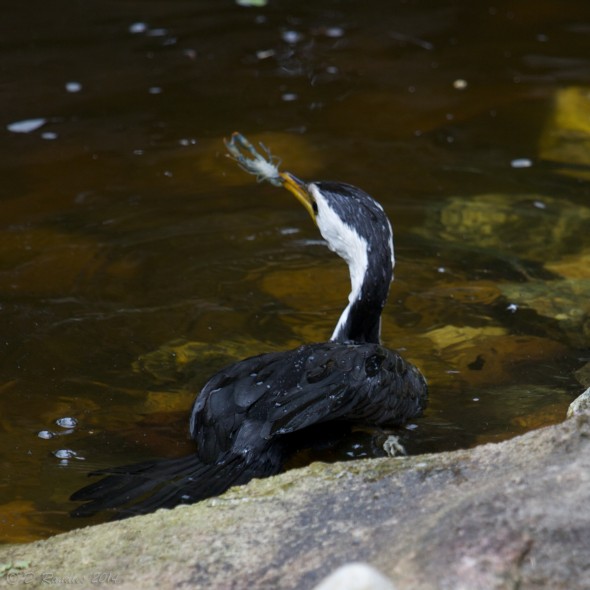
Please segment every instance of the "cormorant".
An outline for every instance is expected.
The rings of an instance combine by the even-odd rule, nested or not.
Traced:
[[[71,513],[75,516],[87,516],[103,510],[114,509],[119,518],[198,501],[221,493],[233,486],[278,473],[294,444],[300,445],[311,428],[327,428],[329,422],[344,422],[378,426],[397,425],[421,414],[427,402],[427,384],[419,370],[396,353],[380,344],[381,315],[393,276],[394,258],[393,231],[382,206],[361,189],[339,182],[304,182],[289,173],[283,173],[259,156],[257,162],[240,157],[236,158],[247,171],[257,173],[268,163],[262,178],[284,187],[296,196],[310,214],[330,248],[348,263],[352,288],[347,303],[328,342],[303,345],[291,351],[267,353],[242,360],[221,370],[208,380],[196,398],[190,415],[190,435],[196,443],[195,453],[186,457],[156,460],[97,471],[91,474],[107,476],[73,493],[71,500],[86,501]],[[254,154],[247,139],[235,135]]]

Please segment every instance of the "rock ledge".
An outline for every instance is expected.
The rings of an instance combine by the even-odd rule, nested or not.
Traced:
[[[77,586],[115,585],[119,588],[310,589],[336,568],[348,562],[367,562],[390,578],[398,590],[447,589],[458,590],[552,588],[583,589],[590,578],[590,414],[580,414],[562,423],[497,444],[484,445],[470,450],[406,458],[367,460],[329,465],[319,463],[231,490],[220,498],[128,520],[81,529],[32,544],[1,547],[0,563],[20,565],[0,579],[0,585],[22,582],[28,588],[46,587],[47,583],[77,579]]]

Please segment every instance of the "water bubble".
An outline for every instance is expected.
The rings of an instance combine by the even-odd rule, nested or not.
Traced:
[[[273,49],[267,49],[265,50],[260,50],[256,51],[256,56],[258,60],[262,60],[267,59],[274,56],[275,54],[275,50]]]
[[[128,29],[130,33],[135,34],[145,33],[147,31],[148,27],[147,23],[143,22],[138,22],[131,24]]]
[[[239,6],[250,7],[261,7],[266,6],[268,0],[236,0],[236,2]]]
[[[37,435],[39,438],[48,440],[56,436],[56,433],[51,431],[45,430],[41,431],[39,431]]]
[[[44,118],[33,118],[35,119],[30,119],[18,121],[8,124],[7,127],[8,130],[14,133],[29,133],[38,129],[44,125],[48,121]]]
[[[338,38],[343,36],[344,34],[344,29],[340,27],[336,26],[332,26],[334,27],[328,27],[324,32],[325,36],[329,37],[330,38]]]
[[[518,159],[513,159],[510,164],[512,168],[528,168],[532,166],[533,164],[532,160],[528,158],[516,158]]]
[[[82,84],[76,81],[70,81],[65,84],[65,88],[68,93],[77,93],[81,91],[82,89]]]
[[[60,450],[53,451],[53,454],[56,458],[61,459],[68,459],[77,458],[77,453],[74,451],[70,449],[58,449]]]
[[[55,421],[57,425],[63,428],[68,428],[68,429],[76,427],[78,423],[77,419],[76,419],[72,417],[64,417],[60,418]]]
[[[283,41],[288,42],[286,43],[294,44],[302,40],[302,34],[296,31],[290,30],[283,32],[282,37]]]

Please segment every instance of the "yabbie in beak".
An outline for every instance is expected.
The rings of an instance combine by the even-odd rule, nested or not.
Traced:
[[[278,165],[274,160],[268,149],[260,142],[260,146],[266,154],[261,154],[251,142],[239,132],[234,132],[229,140],[224,141],[229,157],[236,161],[241,168],[248,173],[256,176],[259,182],[265,180],[276,186],[283,186],[293,194],[303,205],[310,215],[313,221],[317,224],[316,217],[317,206],[307,187],[307,184],[288,172],[279,172]]]
[[[290,173],[288,172],[281,172],[280,175],[283,181],[283,187],[293,194],[303,205],[310,215],[313,221],[316,222],[316,214],[314,208],[314,200],[307,188],[307,184]]]

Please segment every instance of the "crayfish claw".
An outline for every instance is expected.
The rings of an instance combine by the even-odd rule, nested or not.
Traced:
[[[274,158],[268,148],[261,143],[260,144],[261,149],[266,153],[266,158],[261,154],[257,150],[245,136],[238,132],[234,132],[229,140],[224,139],[225,146],[228,151],[228,156],[235,160],[242,169],[247,172],[256,176],[259,182],[267,181],[276,186],[281,186],[284,182],[279,173],[278,165],[273,162]]]

